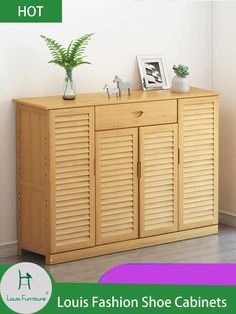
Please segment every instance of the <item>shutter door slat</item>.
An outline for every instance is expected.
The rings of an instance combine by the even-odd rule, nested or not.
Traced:
[[[118,130],[97,132],[96,139],[96,207],[97,211],[96,222],[97,244],[109,243],[137,238],[138,234],[137,221],[138,192],[137,177],[137,164],[138,148],[137,129],[125,129],[123,130]]]
[[[217,118],[216,107],[213,100],[209,99],[203,102],[203,99],[195,100],[181,100],[179,108],[180,126],[180,145],[181,153],[180,176],[180,183],[182,187],[182,191],[180,191],[180,212],[181,210],[180,226],[181,230],[190,228],[199,227],[216,223],[217,218],[216,209],[215,188],[217,180],[216,173],[216,157],[217,153],[216,140],[216,130]]]
[[[55,197],[54,201],[55,209],[55,237],[53,243],[53,248],[54,252],[61,252],[76,249],[85,248],[94,245],[95,241],[94,228],[94,215],[93,194],[93,154],[93,139],[94,135],[93,130],[93,109],[81,108],[72,110],[62,110],[53,112],[53,121],[52,134],[55,144],[53,148],[54,164],[55,169],[54,173],[55,179]]]
[[[141,198],[140,207],[140,229],[141,237],[149,236],[177,230],[178,221],[177,220],[177,129],[176,125],[170,125],[168,126],[164,126],[146,127],[140,128],[140,159],[142,166],[142,172],[140,182],[140,188]]]

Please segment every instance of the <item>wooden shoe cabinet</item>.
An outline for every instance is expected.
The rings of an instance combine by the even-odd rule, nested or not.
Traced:
[[[63,101],[61,97],[48,97],[25,99],[16,99],[17,143],[17,189],[18,211],[18,250],[20,255],[23,249],[45,255],[47,264],[52,264],[105,254],[218,233],[218,106],[216,93],[191,87],[189,94],[176,94],[168,90],[144,92],[134,90],[132,96],[107,99],[106,95],[98,93],[78,95],[76,101]]]

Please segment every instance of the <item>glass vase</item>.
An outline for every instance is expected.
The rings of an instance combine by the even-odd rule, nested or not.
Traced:
[[[64,85],[63,98],[65,100],[74,100],[76,97],[76,85],[73,79],[72,70],[67,70],[66,72],[66,76],[64,81]]]

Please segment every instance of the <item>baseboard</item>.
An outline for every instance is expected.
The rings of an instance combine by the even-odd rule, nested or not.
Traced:
[[[15,256],[17,255],[17,242],[10,242],[8,243],[0,244],[0,258],[3,258]]]
[[[234,227],[236,227],[236,214],[232,212],[229,212],[221,210],[219,214],[219,221],[221,224],[228,225]]]

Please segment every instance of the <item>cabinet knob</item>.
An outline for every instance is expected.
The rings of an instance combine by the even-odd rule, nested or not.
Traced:
[[[133,112],[133,115],[137,118],[141,117],[143,115],[143,111],[135,111],[137,112]]]

